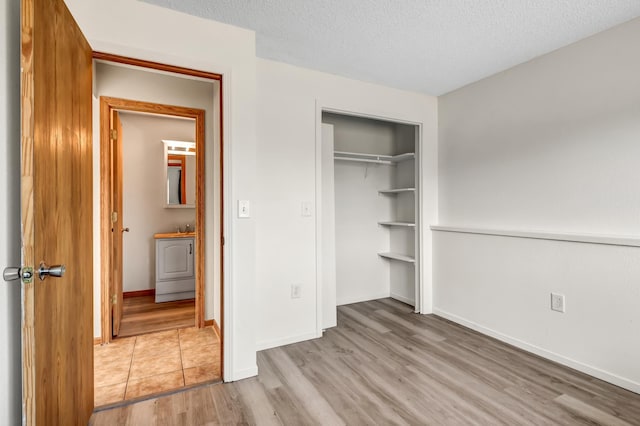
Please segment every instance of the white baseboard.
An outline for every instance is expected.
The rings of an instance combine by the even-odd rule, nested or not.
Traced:
[[[311,332],[300,335],[292,336],[285,337],[285,338],[268,341],[257,342],[257,351],[259,351],[281,346],[313,339],[323,336],[321,332],[319,336],[316,332]]]
[[[389,297],[390,297],[397,300],[407,304],[411,306],[415,306],[415,302],[412,298],[408,298],[397,294],[391,293]]]
[[[380,299],[385,298],[391,297],[390,293],[384,293],[382,294],[373,295],[369,295],[362,297],[353,297],[337,301],[337,306],[347,305],[350,304]]]
[[[433,313],[454,322],[524,350],[574,369],[633,392],[640,393],[640,383],[621,377],[617,375],[583,363],[515,338],[486,327],[474,322],[434,307]]]
[[[241,370],[236,370],[233,372],[233,376],[230,381],[236,381],[241,380],[247,378],[253,377],[258,375],[258,369],[257,364],[256,366],[249,368]]]

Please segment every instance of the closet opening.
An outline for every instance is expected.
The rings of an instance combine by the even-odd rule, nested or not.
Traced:
[[[322,330],[336,325],[336,306],[389,297],[412,306],[415,312],[420,312],[421,292],[420,263],[421,240],[420,169],[420,124],[323,110],[321,114],[321,129],[320,166],[321,170],[320,213],[321,244]]]

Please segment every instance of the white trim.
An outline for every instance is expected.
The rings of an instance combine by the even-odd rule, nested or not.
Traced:
[[[397,294],[391,293],[389,297],[397,300],[412,306],[416,306],[416,302],[415,301],[411,299]]]
[[[430,227],[432,231],[474,234],[535,239],[550,240],[569,242],[598,244],[619,246],[640,247],[640,236],[626,235],[583,234],[545,231],[508,230],[447,226],[433,225]]]
[[[318,334],[314,332],[302,334],[302,335],[291,336],[279,339],[273,340],[262,341],[257,343],[257,350],[259,351],[281,346],[287,345],[300,342],[317,338],[322,337],[322,331]]]
[[[362,296],[349,298],[341,301],[336,300],[337,306],[349,305],[350,304],[374,300],[391,297],[391,295],[388,291],[387,293],[381,293],[373,296],[369,296],[364,298]]]
[[[253,377],[258,375],[258,368],[256,365],[255,367],[247,368],[248,369],[239,370],[234,373],[233,378],[228,378],[230,379],[225,378],[224,380],[225,382],[229,382],[241,380],[247,378]]]
[[[550,351],[504,334],[453,314],[434,307],[434,314],[504,342],[526,351],[561,364],[613,384],[629,390],[636,393],[640,393],[640,383],[632,381],[614,374],[583,363]]]
[[[316,195],[315,206],[316,232],[315,236],[316,280],[316,335],[322,336],[323,324],[323,299],[322,294],[323,288],[322,284],[323,280],[323,276],[322,272],[323,268],[322,253],[323,248],[322,241],[322,222],[323,218],[322,213],[322,105],[316,98],[315,105],[316,110],[315,129],[315,187]]]
[[[421,152],[423,148],[423,122],[400,118],[399,114],[391,112],[383,112],[376,110],[363,111],[362,106],[339,106],[332,102],[316,99],[316,129],[315,150],[316,156],[315,160],[316,196],[316,326],[317,336],[322,336],[322,275],[321,271],[322,261],[322,228],[321,224],[322,198],[322,186],[321,182],[322,172],[322,136],[321,132],[322,124],[322,113],[326,112],[385,121],[416,126],[418,130],[418,148],[416,149],[415,164],[419,180],[416,184],[421,190],[416,192],[416,207],[418,211],[415,221],[422,220],[424,213],[421,203],[424,186],[422,181],[423,175],[423,165]],[[424,279],[420,263],[423,255],[423,241],[422,234],[424,230],[420,227],[420,234],[416,239],[419,249],[415,256],[416,260],[416,277],[418,284],[416,292],[419,296],[415,303],[421,313],[422,299],[424,295]],[[338,306],[362,301],[362,299],[344,303],[337,303]],[[389,293],[370,299],[390,297]],[[421,226],[426,226],[426,222],[421,221]]]
[[[426,214],[426,208],[423,208],[423,203],[426,198],[424,194],[426,187],[424,183],[424,166],[423,162],[425,147],[423,125],[419,124],[416,130],[416,137],[419,142],[415,149],[416,156],[415,171],[416,175],[414,185],[418,190],[414,192],[415,216],[414,221],[417,225],[415,238],[417,246],[414,255],[415,260],[414,264],[416,277],[419,283],[415,291],[414,312],[423,314],[430,313],[430,309],[424,309],[427,305],[425,299],[426,298],[424,274],[425,265],[423,261],[424,257],[424,236],[426,232],[426,227],[428,222],[425,218]],[[432,291],[430,290],[427,295],[432,299]],[[432,285],[429,279],[429,288]],[[428,274],[431,275],[431,269]]]
[[[228,69],[222,76],[221,84],[223,111],[223,136],[221,141],[223,148],[223,195],[220,200],[223,204],[223,236],[224,240],[223,253],[223,273],[221,286],[223,294],[222,306],[223,314],[223,382],[232,381],[238,377],[246,378],[243,371],[234,371],[234,356],[236,352],[233,330],[234,320],[234,299],[235,289],[233,277],[233,247],[235,234],[231,225],[233,217],[232,188],[232,133],[231,118],[232,114],[231,101],[231,87],[232,73]],[[257,374],[257,367],[253,376]]]

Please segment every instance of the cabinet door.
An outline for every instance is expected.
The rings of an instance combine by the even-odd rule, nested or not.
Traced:
[[[171,280],[194,277],[194,238],[181,238],[179,239],[161,239],[156,241],[156,266],[157,280]]]

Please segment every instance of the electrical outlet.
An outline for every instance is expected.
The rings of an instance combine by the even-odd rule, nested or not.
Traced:
[[[565,296],[561,294],[553,293],[551,293],[551,310],[563,313],[565,312]]]
[[[291,287],[291,298],[293,299],[297,298],[300,298],[301,294],[301,285],[299,284],[293,284]]]

